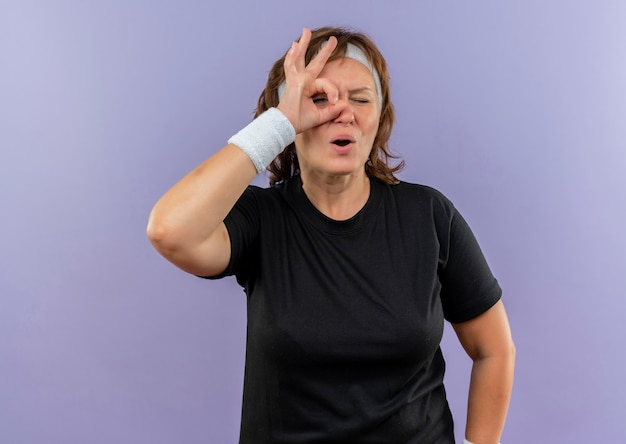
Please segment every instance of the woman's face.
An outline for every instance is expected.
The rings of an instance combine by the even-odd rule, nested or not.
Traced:
[[[378,130],[380,114],[374,79],[369,70],[358,61],[347,58],[340,58],[327,63],[318,77],[331,81],[339,90],[339,101],[333,106],[338,106],[343,110],[335,119],[296,135],[296,147],[301,173],[307,175],[311,174],[323,177],[364,174],[364,166],[372,149],[374,140]],[[330,106],[325,96],[313,96],[313,100],[318,107]]]

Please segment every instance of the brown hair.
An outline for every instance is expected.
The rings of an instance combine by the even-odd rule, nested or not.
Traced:
[[[395,184],[400,181],[393,175],[404,167],[403,160],[394,166],[390,166],[390,160],[398,158],[391,153],[388,145],[395,118],[394,109],[390,99],[389,75],[386,63],[381,53],[368,36],[345,28],[335,27],[324,27],[312,31],[312,37],[305,56],[305,63],[308,64],[315,54],[319,52],[323,43],[330,37],[334,35],[339,43],[328,61],[344,57],[349,42],[363,51],[380,77],[382,100],[381,112],[378,130],[365,169],[367,175],[388,184]],[[280,85],[285,81],[284,66],[285,55],[275,62],[269,73],[267,83],[258,100],[255,118],[271,107],[275,107],[279,104],[278,90]],[[295,143],[291,143],[269,166],[270,178],[270,186],[299,174],[299,165],[295,147]]]

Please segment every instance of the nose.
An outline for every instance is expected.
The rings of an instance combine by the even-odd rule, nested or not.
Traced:
[[[341,107],[340,110],[341,110],[339,114],[334,120],[335,123],[346,124],[351,124],[354,120],[354,113],[352,107],[349,102],[344,99],[340,99],[335,105]]]

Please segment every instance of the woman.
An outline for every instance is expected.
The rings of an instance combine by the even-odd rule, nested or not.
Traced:
[[[393,108],[389,98],[389,78],[384,58],[365,35],[337,28],[323,28],[312,32],[307,29],[273,68],[259,102],[255,120],[229,140],[228,144],[181,180],[156,203],[150,218],[147,234],[158,252],[188,273],[211,278],[235,275],[247,294],[248,324],[245,380],[240,443],[454,443],[453,425],[443,386],[444,362],[439,346],[445,319],[451,322],[463,346],[473,361],[465,438],[476,444],[497,444],[504,424],[513,378],[514,348],[498,285],[465,221],[445,197],[429,187],[401,182],[393,175],[402,165],[392,167],[387,146],[393,122]],[[249,186],[254,177],[269,168],[271,188],[265,189]]]

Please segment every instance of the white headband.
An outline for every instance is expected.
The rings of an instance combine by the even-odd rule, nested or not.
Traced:
[[[352,43],[348,43],[344,57],[358,61],[368,69],[374,78],[379,107],[382,111],[382,90],[379,76],[377,72],[373,67],[364,53],[361,49]],[[283,82],[279,87],[278,91],[279,101],[282,96],[286,87],[286,82]],[[327,43],[325,41],[322,47]]]

